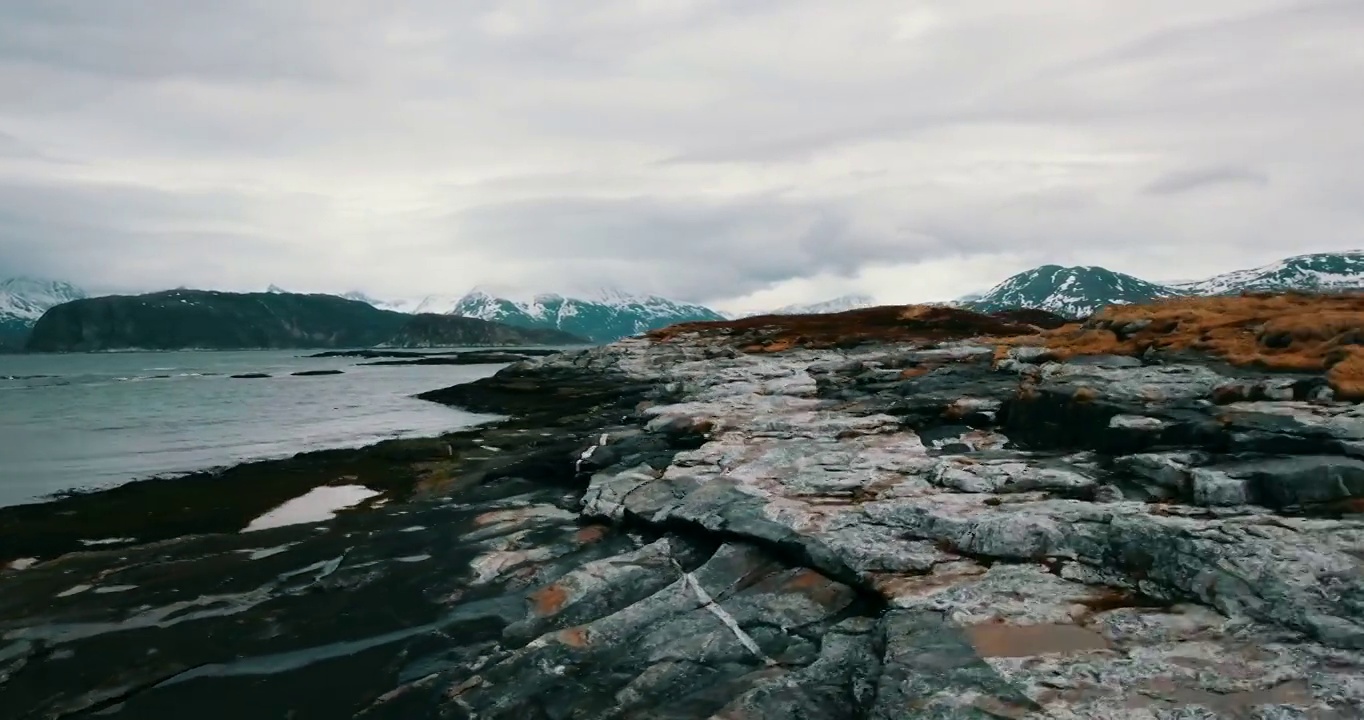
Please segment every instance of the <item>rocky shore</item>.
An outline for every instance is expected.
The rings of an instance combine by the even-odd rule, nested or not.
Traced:
[[[59,503],[16,524],[0,510],[0,562],[26,560],[0,575],[0,704],[8,717],[229,718],[1075,718],[1354,718],[1364,716],[1364,412],[1346,397],[1348,347],[1328,371],[1290,353],[1308,335],[1315,353],[1339,350],[1341,329],[1325,340],[1264,319],[1243,326],[1273,343],[1273,364],[1219,352],[1210,331],[1205,348],[1177,340],[1190,318],[1165,326],[1093,318],[1083,326],[934,309],[703,324],[515,364],[486,380],[429,393],[426,398],[512,419],[444,438],[243,467],[235,480],[181,499],[191,515],[225,492],[249,498],[291,477],[290,494],[316,484],[367,485],[385,495],[328,523],[239,533],[266,501],[216,515],[213,527],[137,534],[135,518],[101,532],[133,533],[139,544],[77,551],[36,541],[47,527],[74,533]],[[98,502],[79,507],[98,522]],[[10,540],[34,551],[19,559]]]

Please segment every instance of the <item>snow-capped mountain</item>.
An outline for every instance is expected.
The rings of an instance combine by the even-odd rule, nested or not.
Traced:
[[[59,304],[87,297],[87,292],[67,282],[18,277],[0,282],[0,317],[24,319],[35,321],[49,308]]]
[[[1047,310],[1068,317],[1086,317],[1106,305],[1139,303],[1184,294],[1175,289],[1153,283],[1128,275],[1093,266],[1071,267],[1045,265],[1010,277],[966,306],[981,312],[993,312],[1013,308],[1031,308]]]
[[[976,302],[986,295],[986,291],[977,291],[965,294],[950,300],[926,303],[928,304],[949,307],[953,307],[970,308]]]
[[[506,312],[514,313],[517,306],[530,302],[521,300],[516,301],[500,298],[495,294],[477,288],[464,295],[428,295],[420,301],[414,312],[421,313],[448,314],[480,318],[484,315],[494,315],[498,313],[502,303],[506,303]]]
[[[812,314],[828,314],[875,306],[876,302],[873,297],[861,294],[848,294],[824,301],[810,304],[799,304],[789,305],[770,311],[770,314],[781,315]]]
[[[1170,286],[1185,293],[1197,295],[1218,295],[1235,294],[1245,291],[1274,291],[1295,290],[1325,292],[1364,289],[1364,251],[1347,251],[1336,253],[1321,253],[1293,256],[1265,266],[1221,274],[1205,280],[1175,284]]]
[[[37,320],[50,308],[63,303],[87,297],[87,292],[67,282],[21,277],[0,281],[0,347],[20,347]]]
[[[418,300],[379,300],[361,291],[356,290],[341,294],[342,298],[366,303],[378,309],[404,313],[414,313],[419,312],[418,307],[424,301]]]
[[[476,288],[447,307],[446,313],[532,328],[554,328],[597,342],[609,342],[680,322],[724,319],[719,313],[700,305],[678,302],[651,295],[632,295],[609,287],[581,297],[568,297],[557,294],[538,295],[529,300],[513,300]],[[429,298],[418,311],[429,312],[446,307],[444,298]]]

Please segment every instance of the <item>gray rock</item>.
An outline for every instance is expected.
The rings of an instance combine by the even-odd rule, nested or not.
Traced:
[[[990,718],[1362,717],[1364,708],[1364,522],[1349,514],[1364,486],[1364,416],[1356,407],[1270,399],[1214,407],[1211,392],[1233,380],[1211,365],[1171,356],[1159,367],[1112,360],[1026,365],[1030,350],[992,368],[993,349],[965,343],[745,355],[684,337],[664,344],[637,339],[545,358],[513,371],[525,383],[555,376],[566,394],[608,375],[623,386],[653,388],[555,441],[556,458],[483,473],[447,497],[357,516],[350,535],[289,534],[287,552],[248,562],[243,539],[197,538],[181,549],[118,550],[117,559],[72,558],[0,577],[0,701],[35,716],[96,712],[131,718],[177,717],[188,698],[212,697],[200,714],[253,712],[260,716],[403,718]],[[149,588],[89,606],[91,593],[54,597],[69,587],[102,583],[109,572]],[[100,671],[68,677],[34,670],[52,650],[99,659]],[[323,675],[331,690],[308,706],[281,702]],[[1273,378],[1251,378],[1266,398],[1285,397]],[[1028,416],[1029,392],[1054,406]],[[927,364],[938,368],[912,378],[899,371]],[[1077,388],[1092,388],[1098,397],[1076,400]]]

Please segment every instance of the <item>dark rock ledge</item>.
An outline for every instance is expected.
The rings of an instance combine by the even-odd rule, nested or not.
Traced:
[[[1364,524],[1357,515],[1364,492],[1364,412],[1322,397],[1312,377],[1231,372],[1196,359],[1033,364],[1024,349],[995,364],[995,349],[957,342],[748,354],[681,336],[663,344],[634,340],[511,366],[491,379],[428,394],[432,400],[516,416],[510,421],[442,438],[306,456],[130,490],[78,497],[38,509],[0,510],[0,556],[43,560],[0,576],[0,704],[6,718],[708,718],[1351,718],[1364,716]],[[387,503],[322,524],[232,535],[262,510],[328,481],[380,488]],[[140,546],[64,553],[78,537],[135,537]]]

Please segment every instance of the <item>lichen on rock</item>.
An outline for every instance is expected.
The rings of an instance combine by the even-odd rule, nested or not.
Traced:
[[[91,711],[126,718],[172,717],[187,697],[211,699],[205,713],[378,718],[1043,718],[1131,720],[1180,717],[1343,718],[1364,716],[1364,416],[1350,401],[1320,396],[1323,367],[1287,375],[1174,346],[1150,354],[1096,342],[1092,353],[1057,353],[1046,344],[1077,328],[1043,329],[1041,317],[988,318],[957,310],[875,309],[819,318],[770,318],[685,326],[596,348],[519,362],[487,380],[430,394],[431,399],[517,416],[481,432],[499,452],[469,452],[443,461],[442,478],[415,498],[339,519],[331,530],[275,529],[268,542],[288,549],[252,560],[244,541],[204,537],[48,560],[0,579],[0,703],[43,717]],[[1165,314],[1133,309],[1099,329],[1124,343],[1164,331]],[[90,663],[77,678],[35,671],[59,651]],[[139,587],[93,603],[94,592],[53,599],[65,587],[114,583]]]

